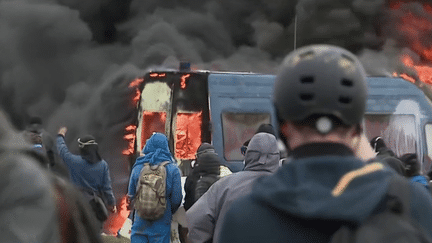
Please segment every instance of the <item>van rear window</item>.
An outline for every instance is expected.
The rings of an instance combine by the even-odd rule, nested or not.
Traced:
[[[368,137],[369,141],[373,138],[377,136],[381,136],[384,140],[388,148],[390,148],[398,157],[406,153],[416,153],[416,149],[418,138],[416,130],[416,124],[414,115],[376,114],[366,114],[364,124],[366,135]]]
[[[267,124],[271,123],[271,117],[270,113],[245,113],[227,112],[223,112],[222,115],[223,144],[224,156],[227,161],[232,161],[234,160],[241,161],[244,159],[242,153],[241,155],[240,149],[244,142],[252,138],[255,133],[261,124]]]

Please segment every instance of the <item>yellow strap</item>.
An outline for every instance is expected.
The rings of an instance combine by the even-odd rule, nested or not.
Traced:
[[[379,163],[372,163],[361,168],[350,172],[344,175],[339,181],[335,187],[332,191],[332,196],[336,197],[340,196],[345,190],[348,186],[351,181],[358,177],[371,173],[381,170],[384,168],[383,164]]]

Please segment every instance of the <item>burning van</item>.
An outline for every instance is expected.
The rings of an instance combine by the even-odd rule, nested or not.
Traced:
[[[212,143],[224,164],[235,172],[243,169],[243,158],[240,149],[244,142],[251,138],[259,126],[264,123],[270,123],[277,129],[277,123],[271,100],[271,95],[275,76],[250,73],[195,71],[160,71],[150,72],[132,82],[137,88],[137,103],[138,115],[137,124],[130,127],[130,144],[129,153],[139,153],[153,132],[160,132],[167,135],[171,151],[185,174],[187,175],[190,161],[194,159],[196,150],[202,142]],[[377,77],[368,77],[369,95],[364,123],[367,137],[371,139],[376,136],[381,136],[389,147],[399,156],[405,153],[417,153],[423,163],[423,170],[428,171],[432,164],[432,109],[431,102],[417,86],[401,78]]]
[[[169,140],[169,146],[175,158],[183,170],[189,169],[189,164],[195,157],[196,150],[202,142],[212,143],[225,165],[233,171],[238,171],[243,168],[242,157],[240,149],[244,142],[252,137],[261,123],[275,123],[275,116],[270,99],[274,77],[270,75],[260,75],[248,73],[216,73],[201,71],[192,72],[170,71],[168,72],[151,72],[134,81],[140,93],[138,107],[138,123],[130,128],[135,135],[130,134],[130,138],[134,138],[130,145],[129,153],[139,153],[145,145],[147,139],[155,132],[160,132],[166,134]]]

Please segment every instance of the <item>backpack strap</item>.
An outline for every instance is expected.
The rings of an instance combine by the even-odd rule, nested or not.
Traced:
[[[163,162],[159,165],[164,166],[170,163],[170,161],[165,161]]]
[[[170,163],[169,161],[165,161],[161,163],[157,165],[155,165],[154,169],[152,166],[152,170],[155,169],[156,169],[160,166],[165,166]]]

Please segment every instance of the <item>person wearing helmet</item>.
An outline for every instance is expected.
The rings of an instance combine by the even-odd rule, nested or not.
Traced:
[[[313,45],[300,48],[289,54],[284,60],[275,80],[273,95],[273,103],[277,114],[280,135],[289,151],[290,163],[284,165],[273,175],[259,179],[254,185],[251,193],[233,203],[225,217],[219,242],[324,242],[329,242],[333,234],[342,226],[348,224],[352,226],[359,225],[374,212],[385,207],[388,186],[391,178],[399,177],[396,172],[378,163],[366,164],[360,151],[372,150],[362,131],[362,121],[365,110],[367,95],[367,83],[364,68],[354,54],[342,48],[329,45]],[[432,237],[432,198],[420,185],[408,184],[411,198],[410,202],[412,218]]]
[[[95,195],[101,198],[108,207],[112,213],[116,213],[116,201],[113,193],[109,169],[107,162],[100,157],[98,150],[98,144],[92,135],[86,135],[78,139],[78,144],[80,152],[80,155],[76,155],[71,153],[65,143],[65,137],[67,130],[66,126],[59,129],[56,143],[58,152],[60,156],[69,169],[70,177],[71,181],[77,188],[83,192],[84,197],[88,199],[90,203]],[[97,217],[101,222],[101,227],[106,215],[101,216],[99,211],[94,208]]]

